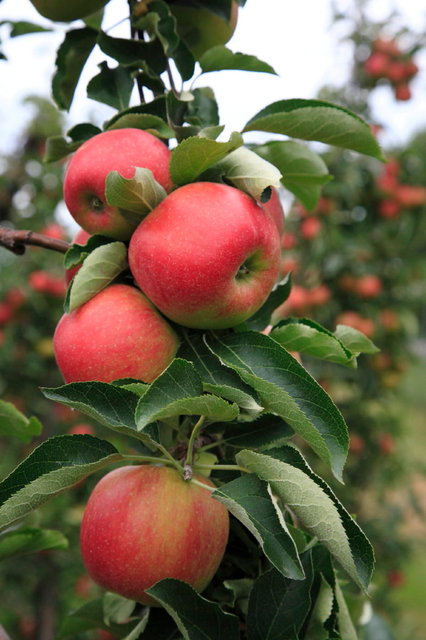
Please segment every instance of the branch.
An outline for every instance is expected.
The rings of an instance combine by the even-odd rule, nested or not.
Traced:
[[[65,254],[71,245],[67,242],[59,239],[52,238],[42,234],[26,230],[14,230],[6,227],[0,226],[0,245],[18,255],[23,255],[26,250],[26,245],[32,246],[36,246],[56,251]]]

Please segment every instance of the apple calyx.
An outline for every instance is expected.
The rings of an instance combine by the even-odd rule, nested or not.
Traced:
[[[100,213],[104,211],[105,209],[105,204],[98,196],[94,195],[93,195],[89,197],[89,208],[95,212],[99,212]]]

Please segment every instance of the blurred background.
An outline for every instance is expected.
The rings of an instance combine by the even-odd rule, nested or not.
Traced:
[[[302,316],[316,320],[332,331],[339,322],[357,328],[373,340],[381,352],[360,357],[357,371],[306,358],[303,362],[338,404],[350,428],[351,444],[344,485],[333,488],[370,537],[376,551],[377,567],[371,593],[380,616],[373,640],[424,640],[426,625],[424,604],[426,477],[426,399],[424,391],[426,382],[426,8],[423,1],[300,0],[296,4],[277,0],[248,0],[229,47],[256,55],[274,67],[279,77],[230,72],[211,74],[199,81],[214,87],[227,133],[238,129],[265,104],[284,98],[322,98],[353,109],[370,123],[386,153],[387,163],[316,145],[334,178],[325,186],[317,206],[310,211],[283,191],[287,220],[282,240],[282,276],[291,272],[294,286],[289,300],[275,312],[279,317]],[[13,38],[8,20],[33,22],[51,29],[27,0],[1,0],[0,9],[1,52],[7,60],[0,60],[0,224],[71,240],[76,229],[62,203],[62,163],[42,164],[46,137],[61,134],[80,121],[101,125],[114,111],[87,98],[85,88],[99,61],[94,52],[68,114],[60,115],[51,102],[50,87],[56,51],[67,27]],[[66,285],[61,255],[33,248],[20,258],[2,249],[0,255],[0,396],[28,415],[36,415],[44,425],[43,436],[76,431],[102,434],[101,428],[77,413],[44,399],[38,387],[62,384],[54,362],[51,337],[61,314]],[[56,620],[97,593],[95,586],[84,574],[78,552],[78,526],[89,489],[82,484],[33,515],[35,525],[59,526],[70,539],[70,550],[36,554],[2,562],[0,572],[0,623],[12,630],[14,639],[40,638],[40,619]],[[3,478],[36,443],[0,436],[0,474]],[[120,23],[124,0],[110,0],[104,20],[116,36],[129,27]],[[326,469],[320,470],[331,485]]]

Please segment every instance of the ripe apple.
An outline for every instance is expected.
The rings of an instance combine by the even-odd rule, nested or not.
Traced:
[[[395,87],[394,91],[395,99],[399,101],[407,101],[411,99],[412,95],[409,85],[405,82],[398,84]]]
[[[103,132],[87,140],[74,154],[66,170],[64,181],[64,200],[71,214],[81,227],[91,234],[99,233],[120,240],[128,240],[135,227],[134,219],[125,217],[118,208],[109,206],[105,198],[105,184],[108,173],[115,170],[125,178],[133,178],[136,167],[143,167],[151,170],[156,180],[168,191],[171,187],[169,171],[170,151],[164,143],[153,135],[145,131],[133,128],[124,128]]]
[[[359,331],[369,338],[372,338],[375,332],[375,326],[374,321],[370,318],[365,317],[354,311],[349,310],[341,313],[336,319],[336,325],[340,324],[349,326]]]
[[[82,521],[80,539],[83,563],[94,581],[106,589],[145,604],[155,604],[155,600],[144,592],[159,580],[169,577],[185,581],[198,591],[202,591],[212,579],[222,559],[228,539],[229,518],[227,509],[211,496],[210,490],[183,479],[176,470],[162,466],[141,466],[120,467],[105,475],[96,486],[88,501]],[[200,476],[196,479],[209,487],[215,486],[209,480]]]
[[[366,74],[374,78],[378,78],[383,77],[387,74],[390,63],[389,57],[385,54],[380,52],[373,52],[369,57],[364,64],[364,69]]]
[[[316,217],[312,216],[303,220],[300,225],[300,232],[302,236],[308,240],[311,240],[318,236],[321,231],[322,227],[322,223],[320,219]]]
[[[383,287],[382,280],[377,276],[373,274],[367,274],[360,277],[356,280],[354,292],[362,298],[367,299],[372,299],[378,297],[382,293]]]
[[[264,203],[260,206],[271,216],[275,223],[277,227],[279,234],[281,235],[283,231],[284,225],[284,210],[281,201],[280,197],[279,192],[276,188],[271,188],[271,195],[268,201]]]
[[[129,247],[129,266],[137,284],[158,309],[172,320],[187,327],[219,329],[235,326],[250,317],[263,304],[276,282],[280,266],[280,239],[275,223],[250,196],[231,186],[206,182],[197,182],[180,187],[166,197],[141,223],[132,236]]]
[[[81,381],[96,380],[106,382],[128,377],[138,379],[148,383],[153,381],[171,362],[178,348],[178,339],[173,329],[139,290],[129,285],[115,284],[106,288],[73,312],[63,315],[55,330],[53,341],[55,355],[58,366],[67,383]]]
[[[66,2],[59,0],[30,0],[38,12],[43,16],[53,21],[67,22],[83,18],[97,11],[107,4],[109,0],[69,0]]]

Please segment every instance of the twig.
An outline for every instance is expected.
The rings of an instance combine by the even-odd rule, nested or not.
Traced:
[[[27,230],[14,230],[0,225],[0,245],[18,255],[23,255],[26,250],[26,246],[36,246],[56,251],[65,254],[71,245],[67,242],[59,239],[49,237],[42,234]]]

